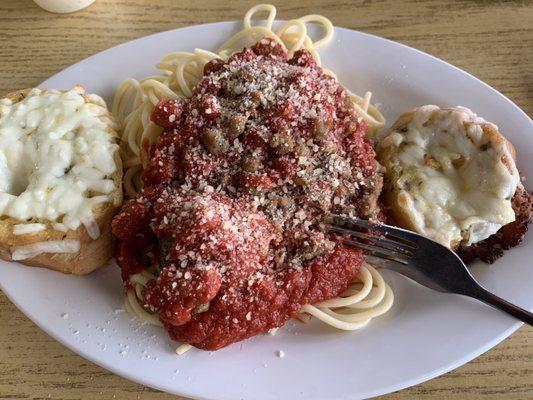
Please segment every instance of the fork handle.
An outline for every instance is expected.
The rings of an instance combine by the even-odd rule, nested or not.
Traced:
[[[479,286],[475,292],[467,294],[468,296],[482,301],[487,304],[504,312],[532,326],[533,326],[533,313],[528,311],[509,302],[499,297],[480,286]]]

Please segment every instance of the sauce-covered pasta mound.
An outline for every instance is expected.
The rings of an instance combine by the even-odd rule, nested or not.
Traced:
[[[381,187],[381,179],[372,144],[365,139],[366,125],[357,115],[345,89],[332,77],[325,74],[306,50],[297,51],[289,60],[283,47],[268,39],[263,39],[252,47],[230,57],[227,62],[216,59],[206,65],[204,75],[190,99],[159,102],[151,119],[166,130],[151,148],[151,156],[143,174],[144,189],[126,205],[113,222],[113,231],[120,241],[118,260],[127,286],[132,275],[148,269],[156,275],[143,288],[144,309],[157,314],[172,337],[203,349],[215,349],[282,325],[300,312],[301,307],[338,296],[344,291],[361,266],[363,256],[358,250],[345,247],[336,236],[325,233],[321,227],[326,216],[333,213],[366,218],[379,218],[377,200]]]

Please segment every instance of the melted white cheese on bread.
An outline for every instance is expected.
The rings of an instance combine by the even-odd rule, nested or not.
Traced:
[[[520,180],[514,161],[514,149],[498,131],[496,126],[487,122],[465,107],[442,109],[435,106],[423,106],[401,117],[379,144],[378,153],[388,172],[388,197],[391,201],[393,211],[406,226],[451,248],[455,248],[460,244],[467,246],[485,239],[516,218],[510,201]]]
[[[24,224],[17,224],[13,226],[13,235],[22,235],[31,234],[43,231],[46,229],[46,225],[39,223],[28,223]]]
[[[80,242],[76,240],[65,239],[63,240],[57,240],[53,241],[39,242],[21,246],[13,246],[12,251],[12,259],[15,261],[23,260],[37,256],[43,253],[77,253],[80,249]]]
[[[83,224],[93,239],[99,236],[98,227],[94,221],[92,211],[95,205],[109,200],[115,186],[112,176],[116,168],[114,153],[118,150],[113,133],[115,126],[102,99],[94,95],[86,95],[82,87],[76,87],[69,91],[32,89],[19,103],[6,98],[0,100],[0,215],[6,215],[22,221],[43,220],[62,225],[66,228],[74,230]]]

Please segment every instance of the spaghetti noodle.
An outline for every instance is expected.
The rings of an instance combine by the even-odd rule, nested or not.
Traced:
[[[142,185],[140,175],[148,160],[150,147],[161,133],[162,129],[150,120],[150,115],[157,103],[162,99],[189,98],[202,77],[205,64],[216,58],[226,59],[233,54],[265,37],[269,37],[284,47],[291,57],[297,50],[304,49],[309,51],[317,63],[321,65],[318,49],[331,41],[333,34],[333,25],[328,19],[320,15],[309,15],[284,23],[278,30],[274,28],[276,9],[273,5],[262,4],[253,7],[246,13],[243,22],[243,29],[223,43],[216,53],[198,48],[191,52],[175,52],[167,54],[156,66],[161,71],[161,75],[147,77],[138,81],[132,78],[126,80],[116,90],[112,111],[122,125],[121,153],[125,169],[124,182],[124,189],[127,196],[134,197]],[[384,118],[377,108],[370,103],[371,93],[367,92],[363,98],[349,91],[349,96],[357,113],[367,124],[371,131],[379,129],[384,123]],[[323,36],[314,42],[308,34],[307,24],[317,24],[323,29]],[[262,25],[255,23],[254,19],[261,14],[266,14],[266,24]],[[331,71],[325,70],[328,74],[335,76]]]
[[[317,49],[331,41],[333,34],[333,26],[329,20],[319,15],[310,15],[286,22],[279,29],[273,30],[277,10],[271,5],[259,5],[250,9],[245,15],[242,30],[227,40],[215,53],[205,50],[197,49],[192,52],[176,52],[167,54],[156,66],[163,74],[145,78],[141,80],[129,79],[122,83],[117,89],[112,110],[122,123],[123,130],[121,148],[125,169],[124,188],[127,195],[133,198],[142,186],[140,176],[149,159],[151,146],[162,132],[162,128],[155,124],[150,117],[157,103],[162,99],[186,99],[192,96],[196,86],[203,77],[204,66],[213,59],[227,60],[230,56],[266,37],[281,45],[290,57],[299,49],[307,49],[319,66],[320,59]],[[378,272],[370,265],[364,263],[346,291],[339,297],[302,307],[299,319],[305,322],[313,317],[340,330],[356,330],[362,328],[372,319],[387,312],[392,305],[394,297],[392,291]],[[127,311],[142,322],[162,326],[158,316],[147,311],[144,307],[143,291],[147,283],[156,278],[150,271],[144,271],[130,276],[129,281],[131,288],[127,291],[126,302]],[[348,92],[348,96],[358,116],[365,121],[370,130],[376,130],[384,124],[384,118],[374,105],[370,104],[371,93],[367,92],[363,98]],[[310,23],[319,25],[323,31],[323,36],[314,42],[309,35],[307,27]],[[266,14],[266,21],[264,25],[255,24],[254,19],[260,14]],[[175,351],[181,355],[193,346],[185,343]],[[323,70],[328,74],[335,77],[331,71]]]

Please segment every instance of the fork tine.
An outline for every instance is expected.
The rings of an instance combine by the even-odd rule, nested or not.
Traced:
[[[418,248],[417,243],[413,241],[406,237],[393,233],[392,234],[388,228],[387,230],[387,225],[376,224],[362,219],[351,218],[335,214],[331,214],[328,219],[334,224],[338,226],[341,225],[347,226],[351,229],[358,229],[363,228],[367,229],[376,230],[385,235],[389,238],[393,239],[398,242],[413,249],[413,250]],[[395,229],[403,234],[403,230],[399,229]],[[405,235],[406,236],[410,233],[406,231]]]
[[[369,251],[371,256],[377,257],[383,259],[399,263],[405,265],[409,263],[409,259],[402,256],[402,255],[386,249],[363,243],[348,239],[344,239],[342,243],[364,250]]]
[[[389,260],[374,256],[370,255],[364,255],[365,261],[372,265],[377,267],[389,269],[394,270],[399,266],[400,266],[404,265],[395,261]]]
[[[405,244],[396,242],[385,237],[373,236],[367,233],[356,231],[332,225],[328,227],[328,230],[339,233],[348,235],[354,237],[371,241],[373,245],[378,245],[386,249],[399,252],[409,256],[413,255],[412,251]]]

